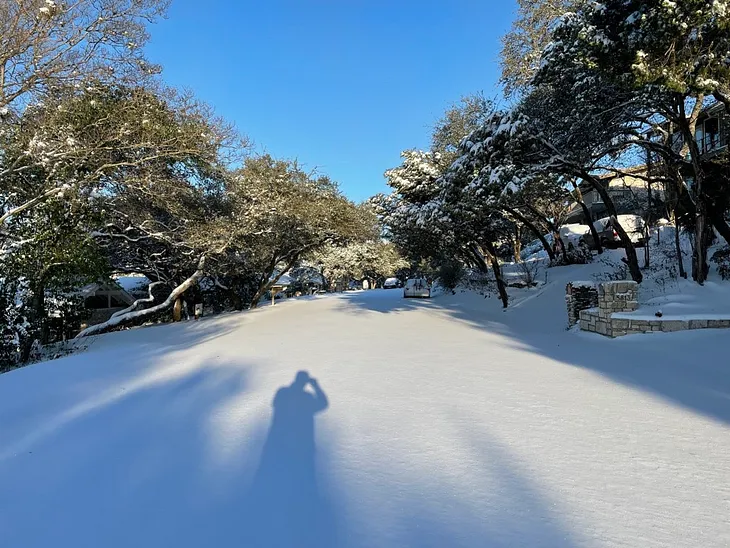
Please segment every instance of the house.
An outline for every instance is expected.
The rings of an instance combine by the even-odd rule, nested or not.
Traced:
[[[720,155],[727,152],[730,141],[730,118],[723,103],[713,102],[704,108],[698,118],[695,130],[695,140],[699,148],[701,160],[711,160]],[[678,129],[666,122],[658,130],[648,132],[647,137],[661,143],[665,140],[665,135],[669,132],[672,149],[679,154],[684,145],[684,139]],[[657,177],[667,175],[662,158],[657,154],[651,154],[649,158],[650,164],[648,172]],[[682,169],[684,179],[690,189],[693,185],[693,174],[691,166],[687,164]],[[675,203],[677,196],[676,188],[668,184],[666,198],[668,203]],[[689,152],[685,156],[685,160],[690,161]]]
[[[151,281],[145,275],[126,275],[124,276],[117,276],[113,277],[114,281],[123,289],[128,293],[137,299],[148,297],[148,288]]]
[[[657,201],[663,201],[665,193],[664,185],[652,185],[650,189],[645,177],[647,173],[646,165],[625,169],[622,176],[606,175],[600,177],[606,186],[609,194],[619,214],[634,214],[644,216],[648,207],[649,191],[651,191],[652,203],[656,206]],[[588,182],[582,182],[579,186],[583,200],[590,211],[593,222],[608,216],[608,210],[601,195]],[[565,219],[565,224],[581,223],[585,224],[585,217],[582,207],[576,202]]]
[[[728,134],[730,130],[730,118],[727,114],[723,104],[719,102],[715,102],[702,111],[700,115],[696,126],[695,137],[696,142],[703,157],[709,159],[728,150]]]
[[[85,306],[91,313],[87,325],[94,325],[106,321],[116,312],[132,305],[136,300],[147,296],[147,290],[150,280],[143,276],[126,276],[112,279],[108,281],[89,284],[78,290],[77,294],[83,297]]]

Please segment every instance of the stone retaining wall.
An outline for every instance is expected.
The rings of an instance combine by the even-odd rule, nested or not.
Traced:
[[[673,332],[687,330],[715,328],[730,328],[730,318],[706,319],[677,319],[631,315],[638,309],[638,284],[634,282],[609,282],[598,285],[598,307],[583,310],[579,312],[581,330],[598,333],[610,337],[618,337],[630,334],[657,332]]]

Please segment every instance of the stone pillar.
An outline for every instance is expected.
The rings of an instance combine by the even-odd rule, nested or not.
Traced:
[[[621,336],[626,334],[624,326],[619,322],[612,320],[612,314],[619,312],[634,312],[638,307],[638,284],[633,281],[618,281],[614,282],[608,282],[600,284],[598,294],[598,313],[599,317],[596,326],[598,333],[611,337]]]
[[[573,326],[579,322],[581,311],[598,307],[598,290],[595,282],[572,282],[566,285],[566,303],[568,315],[568,321],[569,327]]]
[[[604,317],[608,317],[615,312],[632,312],[638,309],[638,284],[633,281],[622,281],[620,282],[608,282],[600,284],[598,292],[598,300],[599,314]]]

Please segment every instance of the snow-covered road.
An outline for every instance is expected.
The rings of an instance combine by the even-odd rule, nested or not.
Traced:
[[[0,375],[0,546],[9,548],[64,547],[475,547],[509,546],[594,547],[730,547],[730,336],[721,331],[607,339],[565,332],[561,291],[541,293],[504,313],[494,301],[458,294],[425,301],[403,301],[400,291],[377,290],[286,303],[253,312],[121,333],[101,338],[84,354]],[[293,381],[301,369],[316,378],[328,401],[305,395]]]

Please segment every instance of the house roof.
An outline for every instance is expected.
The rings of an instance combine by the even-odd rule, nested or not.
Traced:
[[[121,288],[128,292],[136,292],[142,291],[146,292],[148,287],[151,282],[146,276],[140,275],[132,275],[130,276],[123,276],[115,277],[114,280]]]
[[[106,295],[110,294],[121,299],[131,305],[135,301],[135,297],[118,285],[110,283],[92,283],[82,287],[73,293],[82,296],[86,298],[97,295]]]
[[[596,176],[600,180],[609,180],[609,181],[622,179],[624,177],[646,173],[647,169],[646,165],[642,165],[634,166],[623,169],[621,174],[611,173],[605,173]],[[581,191],[590,190],[593,188],[591,184],[584,180],[578,185]]]
[[[276,285],[287,286],[292,284],[293,283],[293,279],[287,274],[283,274],[276,283]],[[269,279],[272,281],[274,280],[276,276],[273,276]]]

